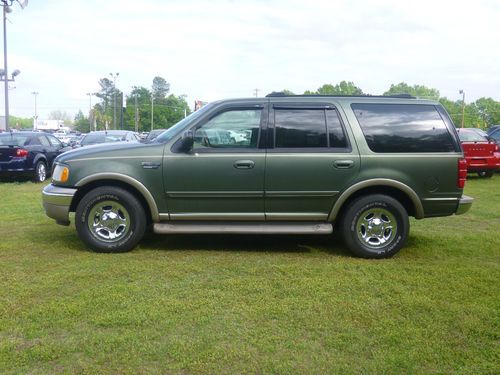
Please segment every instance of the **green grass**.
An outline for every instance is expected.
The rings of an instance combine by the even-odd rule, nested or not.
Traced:
[[[362,260],[351,257],[336,237],[218,236],[157,236],[149,234],[134,252],[116,255],[90,253],[78,239],[74,227],[61,227],[43,215],[40,194],[41,186],[30,183],[0,183],[0,373],[58,374],[241,373],[499,373],[500,279],[500,174],[488,180],[470,179],[465,192],[477,199],[467,215],[410,222],[412,226],[408,245],[395,258],[379,261]]]

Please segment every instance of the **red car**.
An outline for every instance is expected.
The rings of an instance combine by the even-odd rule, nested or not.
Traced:
[[[464,153],[467,164],[467,172],[476,172],[479,176],[488,178],[492,177],[495,171],[500,170],[500,152],[497,144],[489,140],[472,129],[463,128],[461,129],[457,129]]]

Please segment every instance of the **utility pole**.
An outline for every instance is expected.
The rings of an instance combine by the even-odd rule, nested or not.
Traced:
[[[121,100],[122,106],[121,104],[120,119],[120,130],[123,130],[123,113],[124,111],[126,106],[126,102],[124,97],[124,93],[122,91],[121,96]]]
[[[135,132],[138,132],[138,125],[139,119],[138,106],[137,93],[134,94],[135,104]]]
[[[154,97],[152,93],[151,95],[151,131],[153,131],[154,112]]]
[[[260,89],[256,88],[255,90],[254,88],[254,96],[257,97],[258,97],[258,92],[259,94]]]
[[[32,92],[32,93],[34,96],[34,130],[37,130],[38,128],[38,123],[37,106],[37,96],[39,93],[35,91]]]
[[[7,30],[6,26],[7,20],[6,14],[11,12],[11,7],[14,1],[15,0],[0,0],[0,4],[3,9],[3,41],[4,49],[3,47],[4,61],[4,69],[3,69],[5,104],[5,128],[8,132],[9,128],[9,105],[8,82],[9,80],[8,75],[7,52]],[[18,0],[18,5],[19,4],[23,10],[28,4],[27,0]],[[20,74],[17,69],[12,75],[12,81],[16,75]]]
[[[92,95],[95,95],[95,93],[88,93],[85,95],[89,96],[89,130],[91,133],[92,129],[92,99]]]
[[[119,73],[110,73],[110,75],[113,79],[113,129],[117,130],[116,123],[116,83],[116,79],[119,75]]]
[[[464,128],[464,118],[465,102],[465,91],[461,89],[460,91],[459,89],[459,93],[462,94],[462,120],[461,127]]]

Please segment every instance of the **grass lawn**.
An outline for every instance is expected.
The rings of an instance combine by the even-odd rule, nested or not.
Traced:
[[[481,180],[471,177],[466,186],[466,193],[477,199],[467,215],[410,222],[412,226],[408,246],[392,259],[375,261],[352,258],[336,237],[222,236],[147,236],[135,251],[124,254],[97,254],[89,252],[79,240],[73,225],[63,228],[45,216],[41,206],[40,185],[29,183],[0,183],[0,374],[31,373],[137,374],[162,373],[439,373],[500,373],[500,177],[497,173],[492,179]]]

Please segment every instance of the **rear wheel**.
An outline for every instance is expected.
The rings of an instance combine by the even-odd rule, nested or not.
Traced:
[[[39,183],[45,181],[47,177],[47,168],[46,164],[42,161],[38,161],[35,167],[35,170],[34,181]]]
[[[107,187],[99,187],[87,193],[79,203],[76,210],[75,221],[76,228],[80,238],[93,250],[97,252],[124,252],[132,250],[142,238],[144,234],[146,225],[146,218],[144,210],[142,206],[136,197],[128,191],[117,187],[109,186]]]
[[[340,228],[344,239],[344,241],[353,254],[365,258],[385,258],[390,257],[397,253],[405,244],[409,233],[409,221],[407,212],[400,202],[391,197],[384,195],[370,195],[359,198],[352,202],[345,212]]]
[[[479,177],[482,178],[491,178],[493,176],[494,172],[493,170],[484,170],[477,172]]]

